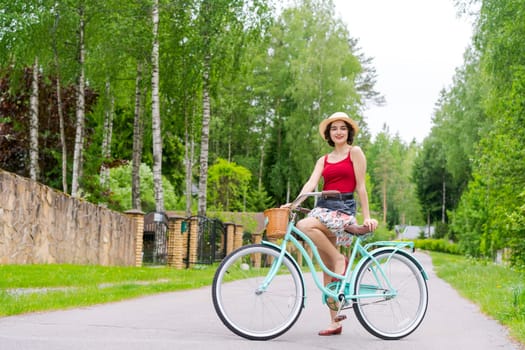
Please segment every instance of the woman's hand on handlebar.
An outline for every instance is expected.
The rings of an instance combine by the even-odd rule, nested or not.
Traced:
[[[375,231],[375,230],[378,226],[378,222],[376,219],[368,218],[369,219],[365,219],[363,223],[363,226],[367,227],[370,231],[371,232]]]

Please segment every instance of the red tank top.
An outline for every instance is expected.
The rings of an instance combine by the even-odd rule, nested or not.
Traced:
[[[325,156],[324,167],[322,174],[324,181],[323,190],[336,190],[342,193],[349,193],[354,192],[356,185],[355,173],[352,160],[349,152],[348,157],[338,162],[334,163],[328,163],[328,155]]]

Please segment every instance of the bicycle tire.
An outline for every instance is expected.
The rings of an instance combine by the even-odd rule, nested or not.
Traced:
[[[215,310],[222,323],[235,334],[250,340],[267,340],[275,338],[283,334],[290,329],[299,317],[304,306],[305,289],[302,277],[297,265],[289,256],[285,256],[276,276],[264,292],[259,292],[259,288],[269,272],[271,264],[280,254],[280,249],[262,244],[255,244],[242,247],[228,255],[220,264],[215,274],[212,286],[212,297]]]
[[[407,336],[417,329],[423,320],[428,306],[428,290],[426,280],[418,264],[409,253],[400,250],[386,249],[373,254],[375,259],[369,258],[362,264],[356,277],[355,290],[356,295],[362,293],[367,293],[371,297],[358,298],[354,300],[353,308],[357,318],[361,324],[368,332],[377,337],[386,340],[396,340]],[[395,296],[384,296],[388,292],[385,288],[384,278],[380,273],[376,273],[378,268],[376,261],[381,265],[392,286],[396,291]]]

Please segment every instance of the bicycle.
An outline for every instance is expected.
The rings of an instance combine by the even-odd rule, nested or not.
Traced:
[[[270,210],[284,212],[288,219],[280,229],[272,229],[281,232],[282,241],[278,244],[267,241],[238,248],[222,260],[214,276],[212,288],[213,305],[219,318],[229,330],[242,337],[252,340],[270,340],[287,332],[296,322],[305,306],[306,294],[303,271],[288,249],[290,243],[302,256],[312,274],[315,284],[322,291],[323,303],[337,311],[336,322],[345,319],[344,310],[352,308],[360,324],[371,334],[385,340],[401,339],[416,330],[423,320],[428,304],[427,274],[421,264],[408,250],[414,251],[414,243],[401,241],[380,241],[362,245],[362,227],[354,226],[354,237],[346,273],[342,276],[329,270],[320,258],[318,251],[311,239],[294,225],[298,212],[305,209],[295,206],[304,197],[300,196],[292,203],[291,208],[275,208]],[[315,269],[314,260],[324,272],[337,280],[324,286]],[[311,192],[303,196],[326,196],[327,192]],[[274,218],[267,215],[267,234]],[[301,242],[305,242],[312,252],[312,259]]]

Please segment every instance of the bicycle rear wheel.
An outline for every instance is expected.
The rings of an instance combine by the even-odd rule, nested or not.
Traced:
[[[425,315],[428,302],[428,292],[425,278],[411,255],[404,251],[383,250],[374,254],[375,261],[370,257],[361,267],[357,275],[355,293],[364,296],[355,300],[353,308],[356,315],[363,327],[373,335],[386,340],[394,340],[402,338],[413,332],[421,323]],[[395,292],[393,296],[386,281],[379,269],[380,265]]]
[[[280,255],[279,249],[261,244],[242,247],[228,255],[221,263],[215,274],[212,287],[212,294],[214,306],[217,314],[226,327],[239,336],[252,340],[268,340],[279,336],[286,332],[296,322],[303,308],[304,294],[304,286],[300,271],[290,257],[285,256],[282,263],[278,268],[277,275],[266,288],[262,286],[273,264]]]

